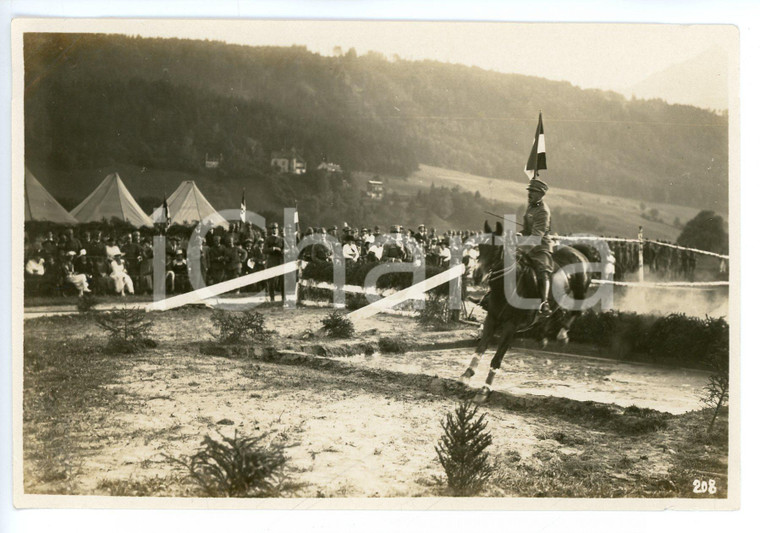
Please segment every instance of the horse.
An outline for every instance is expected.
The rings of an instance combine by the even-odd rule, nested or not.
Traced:
[[[504,356],[510,347],[515,334],[530,330],[539,325],[546,331],[550,320],[560,319],[562,324],[556,339],[567,343],[569,329],[581,310],[564,310],[558,305],[556,295],[550,299],[551,315],[546,319],[539,319],[537,308],[525,309],[516,307],[507,300],[504,276],[514,276],[516,283],[507,289],[523,298],[540,298],[536,274],[527,255],[517,248],[515,257],[505,257],[504,234],[502,223],[498,222],[494,233],[486,220],[484,232],[491,235],[491,242],[478,244],[479,256],[473,268],[473,279],[477,284],[487,275],[489,290],[486,319],[483,325],[483,331],[469,366],[460,377],[461,382],[468,384],[499,325],[504,325],[485,383],[476,396],[475,402],[484,403],[490,395],[494,379],[501,366]],[[552,288],[561,287],[564,294],[580,301],[585,298],[591,284],[592,276],[589,258],[574,246],[561,246],[552,253],[556,269],[552,276]],[[571,265],[570,274],[561,268]]]

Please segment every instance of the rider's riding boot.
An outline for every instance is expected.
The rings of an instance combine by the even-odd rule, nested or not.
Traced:
[[[539,275],[539,290],[541,299],[541,303],[539,309],[539,314],[544,317],[551,315],[551,309],[549,303],[549,295],[551,284],[550,279],[552,275],[548,272],[541,272]]]

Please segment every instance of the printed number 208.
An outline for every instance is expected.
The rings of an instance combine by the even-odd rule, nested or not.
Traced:
[[[709,481],[703,481],[696,479],[693,482],[693,492],[699,494],[707,493],[711,494],[715,494],[717,491],[716,484],[714,479],[710,479]]]

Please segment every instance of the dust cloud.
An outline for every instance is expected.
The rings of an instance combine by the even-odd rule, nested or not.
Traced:
[[[708,316],[716,318],[722,317],[728,320],[728,287],[719,287],[704,289],[691,287],[681,288],[666,288],[616,287],[613,298],[613,308],[622,312],[635,312],[641,314],[665,315],[673,313],[681,313],[691,316],[702,317]]]

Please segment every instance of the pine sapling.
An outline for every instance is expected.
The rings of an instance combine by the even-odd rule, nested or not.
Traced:
[[[480,491],[494,471],[489,454],[486,450],[492,443],[492,438],[486,427],[485,414],[478,415],[478,406],[468,401],[459,404],[453,413],[448,413],[441,423],[444,433],[435,449],[439,460],[447,476],[448,485],[456,496],[465,496],[474,494]]]

